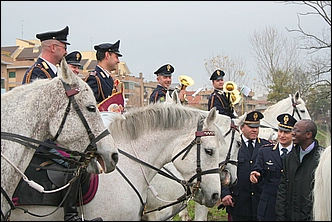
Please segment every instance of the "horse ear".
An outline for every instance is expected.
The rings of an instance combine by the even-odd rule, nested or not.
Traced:
[[[247,115],[246,111],[244,114],[239,117],[235,119],[232,119],[234,122],[236,126],[240,126],[243,125],[244,122],[247,116]]]
[[[71,69],[69,67],[64,57],[63,57],[60,63],[60,65],[58,69],[57,76],[61,78],[62,78],[63,81],[68,84],[72,84],[74,79],[75,75]]]
[[[169,93],[169,91],[167,91],[165,100],[165,104],[172,104],[173,102],[171,97]]]
[[[216,107],[213,107],[209,112],[206,119],[204,120],[205,124],[209,125],[207,126],[212,126],[216,120],[217,114],[218,116],[217,112]]]
[[[299,91],[297,91],[294,96],[295,101],[296,101],[300,98]]]
[[[179,98],[178,94],[176,90],[175,89],[172,93],[172,95],[173,103],[177,104],[181,104],[181,102]]]

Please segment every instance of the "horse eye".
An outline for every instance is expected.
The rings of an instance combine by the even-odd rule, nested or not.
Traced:
[[[87,107],[88,111],[92,112],[96,112],[96,106],[94,105],[90,105],[88,106]]]
[[[300,110],[301,113],[304,113],[306,111],[304,110]]]
[[[213,150],[211,149],[205,149],[206,154],[210,155],[211,157],[213,153]]]

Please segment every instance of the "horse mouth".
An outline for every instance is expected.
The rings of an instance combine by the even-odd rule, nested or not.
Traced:
[[[96,158],[96,162],[97,170],[99,173],[100,174],[104,172],[107,172],[103,158],[101,156],[97,155]]]

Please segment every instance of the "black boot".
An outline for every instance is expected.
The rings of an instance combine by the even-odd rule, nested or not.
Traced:
[[[68,189],[70,189],[69,193],[63,204],[64,214],[64,221],[82,221],[82,217],[81,219],[78,214],[77,207],[78,197],[77,199],[78,193],[81,177],[82,175],[80,174],[78,179],[74,181]],[[97,218],[90,220],[84,220],[87,221],[103,221],[101,217],[97,217]],[[67,191],[67,189],[65,189],[65,194]]]

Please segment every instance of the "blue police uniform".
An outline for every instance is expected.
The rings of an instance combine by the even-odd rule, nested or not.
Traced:
[[[262,221],[276,221],[276,213],[275,208],[278,188],[281,176],[283,172],[283,163],[281,157],[281,148],[282,150],[281,144],[277,143],[278,144],[270,144],[263,146],[259,150],[255,165],[253,170],[258,172],[262,175],[258,179],[258,183],[263,183],[260,199],[257,210],[257,218]],[[279,120],[278,129],[280,130],[290,132],[297,121],[289,114],[282,114],[277,117],[278,122]],[[290,152],[293,146],[293,144],[288,148],[288,152]]]
[[[149,102],[152,103],[160,102],[164,102],[166,99],[166,93],[168,93],[168,90],[170,95],[172,94],[173,90],[168,89],[158,84],[156,88],[153,91],[150,96]],[[166,65],[161,66],[158,70],[153,73],[157,75],[169,76],[172,76],[173,71],[174,73],[174,68],[173,66],[169,64],[164,64]]]
[[[98,65],[97,64],[94,71],[90,72],[88,76],[86,77],[84,81],[90,86],[94,93],[97,103],[101,102],[107,98],[112,95],[113,91],[114,83],[113,77],[105,73],[109,71],[104,70]],[[97,54],[100,53],[110,52],[115,53],[120,57],[122,56],[119,51],[119,47],[120,41],[119,39],[117,42],[113,44],[107,43],[100,44],[95,46],[94,49],[97,50]]]
[[[249,178],[250,174],[254,167],[258,153],[259,148],[266,144],[270,144],[269,141],[262,138],[257,138],[255,141],[255,145],[252,154],[249,149],[244,140],[243,135],[241,135],[242,144],[239,150],[238,155],[237,178],[238,180],[236,185],[231,187],[222,187],[222,193],[221,198],[223,198],[227,195],[231,195],[234,203],[234,207],[228,206],[226,208],[226,212],[232,215],[236,215],[248,217],[255,219],[256,217],[257,208],[262,190],[262,183],[252,184]],[[259,120],[264,117],[260,112],[254,111],[246,115],[247,117],[244,123],[251,127],[259,127]]]
[[[216,89],[215,89],[213,93],[209,96],[208,101],[208,111],[210,111],[214,106],[218,110],[219,114],[226,115],[230,117],[231,118],[237,118],[234,114],[234,109],[230,101],[230,96],[229,92],[227,96],[226,97],[226,93],[220,90]],[[216,69],[212,75],[211,74],[210,80],[215,81],[213,80],[218,80],[223,79],[223,78],[225,74],[222,70]]]
[[[30,83],[34,80],[38,78],[39,79],[44,79],[48,78],[51,79],[57,76],[49,66],[46,61],[41,58],[38,58],[34,65],[31,66],[25,73],[22,82],[22,84]],[[67,45],[71,45],[70,44],[67,40],[67,36],[69,31],[69,27],[67,25],[65,28],[59,31],[53,31],[44,33],[36,34],[36,38],[37,38],[42,42],[46,40],[52,39],[57,40]]]

